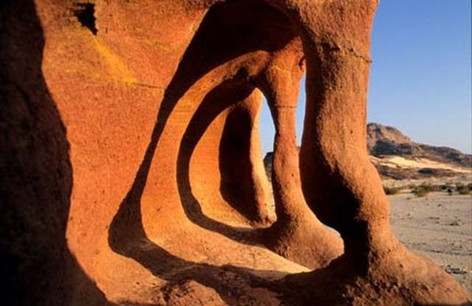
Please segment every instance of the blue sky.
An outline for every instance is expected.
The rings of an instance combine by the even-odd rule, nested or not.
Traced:
[[[368,121],[380,123],[396,127],[415,141],[428,144],[449,146],[470,153],[472,149],[471,54],[471,0],[382,0],[376,14],[372,35],[372,62],[370,78],[368,108]],[[264,105],[261,117],[261,135],[264,152],[271,151],[274,132],[268,108]],[[299,107],[297,111],[297,135],[300,140],[305,104],[305,94],[303,81],[300,92]]]

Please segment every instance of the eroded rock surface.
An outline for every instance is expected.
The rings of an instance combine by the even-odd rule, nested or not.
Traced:
[[[366,148],[366,91],[369,67],[370,30],[377,0],[338,1],[239,0],[87,1],[24,0],[3,2],[0,7],[0,61],[1,65],[0,154],[2,225],[1,253],[8,302],[44,304],[102,305],[107,303],[184,305],[193,304],[336,304],[377,302],[439,304],[468,302],[469,294],[430,260],[409,253],[392,235],[388,221],[388,201],[383,192],[379,176],[369,161]],[[262,162],[258,131],[262,93],[267,97],[276,129],[272,198]],[[307,71],[307,107],[299,160],[295,143],[294,113],[300,76]],[[323,223],[338,231],[339,235],[325,227]]]

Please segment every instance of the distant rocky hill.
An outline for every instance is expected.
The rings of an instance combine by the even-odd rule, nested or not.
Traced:
[[[393,179],[397,180],[453,177],[457,176],[472,175],[472,155],[463,153],[455,149],[447,147],[438,147],[414,142],[408,137],[403,134],[396,128],[382,125],[377,123],[369,123],[367,126],[367,146],[371,157],[371,161],[384,179]],[[269,176],[271,172],[271,168],[272,152],[269,152],[264,159],[264,163]]]
[[[443,163],[447,163],[461,167],[472,167],[472,155],[463,153],[455,149],[447,147],[438,147],[414,142],[395,128],[375,123],[369,123],[367,126],[367,143],[370,154],[377,157],[392,156],[399,156],[418,159],[423,158]]]

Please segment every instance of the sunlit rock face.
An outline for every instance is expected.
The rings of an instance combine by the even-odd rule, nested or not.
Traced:
[[[8,304],[68,305],[141,304],[173,305],[208,304],[349,304],[388,303],[451,304],[468,302],[469,294],[431,261],[410,253],[393,237],[388,222],[388,204],[378,175],[369,161],[366,148],[366,90],[368,81],[370,32],[377,1],[229,0],[96,1],[12,0],[0,4],[0,100],[0,174],[2,283]],[[258,117],[263,95],[267,98],[276,131],[271,184],[265,176],[260,146]],[[307,107],[300,155],[295,144],[295,113],[300,77],[306,72]]]

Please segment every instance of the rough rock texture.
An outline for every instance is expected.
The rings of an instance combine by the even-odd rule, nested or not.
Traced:
[[[10,303],[47,305],[160,304],[179,305],[262,304],[364,304],[374,301],[395,303],[454,304],[468,302],[469,294],[431,261],[409,253],[391,234],[388,222],[388,203],[366,151],[365,107],[369,65],[370,30],[377,1],[229,0],[96,1],[10,0],[0,4],[0,98],[0,177],[1,232],[2,287],[7,289],[6,301]],[[273,184],[276,217],[271,214],[271,199],[263,168],[257,129],[262,91],[268,98],[277,132],[275,150]],[[305,68],[307,75],[307,109],[299,162],[294,142],[294,111],[298,81]],[[341,238],[325,228],[321,221],[339,231]]]
[[[405,143],[412,143],[412,140],[408,137],[402,134],[399,130],[395,128],[390,126],[386,126],[376,123],[369,123],[367,126],[367,143],[368,149],[371,154],[376,155],[376,147],[379,142],[389,142],[398,144]]]

